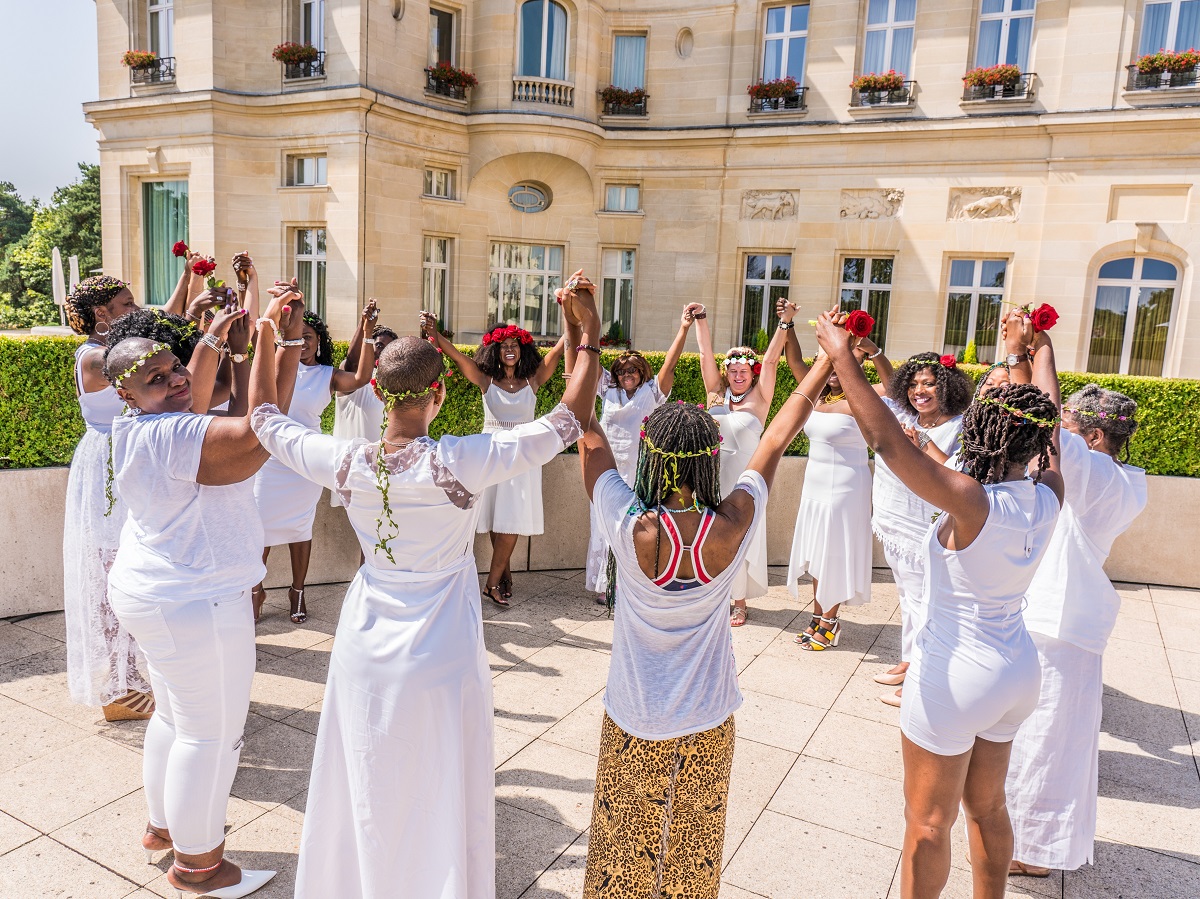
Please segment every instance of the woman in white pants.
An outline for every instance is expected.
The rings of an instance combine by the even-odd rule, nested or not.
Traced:
[[[231,307],[219,313],[193,356],[191,373],[165,345],[130,337],[106,351],[105,372],[131,411],[113,421],[113,485],[130,510],[110,577],[111,602],[117,617],[142,646],[158,705],[145,736],[143,777],[150,820],[141,841],[150,861],[156,851],[173,848],[176,854],[167,878],[176,891],[233,899],[252,893],[275,874],[270,871],[243,871],[223,858],[225,812],[239,757],[255,661],[250,589],[264,574],[259,548],[263,529],[254,507],[252,476],[267,458],[244,417],[213,417],[192,411],[208,409],[214,375],[228,334],[237,353],[245,353],[250,339],[245,312]],[[278,296],[260,324],[251,396],[261,402],[275,399],[275,357],[267,348],[283,306]],[[293,378],[299,349],[286,350],[285,367]]]

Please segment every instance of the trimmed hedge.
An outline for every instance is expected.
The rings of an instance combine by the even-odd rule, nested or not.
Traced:
[[[67,464],[84,429],[73,386],[74,352],[80,341],[72,337],[0,338],[0,468],[42,467]],[[1200,477],[1200,416],[1191,411],[1200,408],[1200,381],[1062,372],[1059,377],[1064,398],[1090,382],[1128,394],[1138,402],[1141,427],[1132,444],[1132,462],[1151,474]],[[479,391],[458,373],[449,375],[447,401],[431,430],[431,435],[476,433],[482,428],[483,414]],[[677,367],[672,398],[701,404],[706,398],[697,354],[685,354]],[[537,413],[546,413],[556,404],[565,387],[561,365],[558,373],[538,395]],[[786,364],[781,362],[772,414],[778,410],[796,384]],[[808,448],[803,433],[789,449],[789,454],[804,455]],[[333,426],[333,403],[321,419],[327,433]],[[657,369],[662,363],[665,353],[646,353],[651,365]],[[963,364],[962,369],[977,379],[986,368]],[[335,343],[335,360],[340,364],[346,352],[345,343]],[[616,358],[616,352],[605,352],[601,358],[606,367]],[[868,366],[868,377],[877,380],[872,368]],[[461,348],[470,356],[474,347]]]

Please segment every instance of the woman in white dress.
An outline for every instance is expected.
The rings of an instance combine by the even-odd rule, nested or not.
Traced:
[[[734,584],[763,517],[779,460],[812,409],[813,399],[829,368],[825,362],[783,404],[730,492],[722,495],[720,421],[688,403],[668,403],[650,414],[640,441],[637,483],[632,489],[620,476],[602,430],[595,424],[579,443],[584,482],[614,556],[618,592],[611,663],[607,683],[583,899],[644,899],[663,896],[716,899],[720,885],[729,781],[735,744],[734,713],[741,704],[727,611]]]
[[[264,574],[260,553],[262,526],[253,509],[253,475],[266,458],[245,417],[219,417],[196,413],[209,408],[218,360],[230,348],[244,356],[251,336],[245,311],[230,305],[217,314],[193,357],[189,372],[165,345],[130,337],[106,351],[105,372],[131,411],[113,421],[112,484],[130,510],[109,580],[113,610],[144,651],[158,706],[144,734],[143,777],[149,820],[141,840],[149,862],[157,851],[175,850],[167,881],[177,890],[222,899],[237,899],[258,889],[275,875],[273,871],[243,871],[224,858],[226,811],[230,787],[236,774],[255,665],[255,648],[250,589]],[[274,353],[258,352],[250,392],[258,403],[277,398]],[[260,347],[268,346],[286,307],[277,296],[257,326]],[[299,352],[285,351],[283,382],[291,381]],[[288,325],[297,336],[301,317]]]
[[[494,899],[496,869],[492,683],[483,642],[473,545],[482,492],[489,486],[545,464],[576,439],[592,416],[600,368],[597,353],[581,358],[559,406],[533,422],[487,434],[429,439],[427,430],[445,401],[444,358],[429,342],[409,335],[392,342],[381,356],[376,383],[388,407],[386,430],[373,444],[310,433],[269,407],[257,410],[253,421],[259,437],[272,454],[319,484],[340,492],[366,560],[347,592],[335,640],[317,739],[297,872],[296,899],[375,899],[394,896]],[[581,282],[584,332],[567,323],[573,344],[598,340],[599,324],[589,284]]]
[[[812,576],[814,601],[810,625],[794,639],[805,650],[822,651],[839,644],[842,627],[838,613],[842,605],[856,606],[870,601],[872,569],[871,510],[871,476],[865,442],[844,395],[837,372],[830,374],[813,415],[805,422],[804,431],[809,440],[809,449],[789,560],[788,587],[791,596],[798,597],[797,581],[806,573]],[[885,353],[866,337],[853,350],[860,363],[870,357],[882,382],[873,388],[878,394],[886,393],[893,369]],[[798,343],[794,355],[799,356]]]
[[[633,486],[638,458],[639,433],[644,419],[656,408],[667,400],[674,385],[675,369],[682,354],[695,312],[703,308],[698,304],[689,304],[682,313],[678,331],[656,376],[643,355],[636,351],[622,352],[601,377],[597,392],[603,405],[599,423],[606,436],[620,475],[627,485]],[[591,524],[585,575],[588,588],[599,594],[595,602],[602,605],[609,605],[609,583],[610,551],[596,517],[595,505],[590,505]],[[576,354],[573,347],[566,347],[566,361],[568,376],[573,370]]]
[[[1040,674],[1037,652],[1020,615],[1025,593],[1050,540],[1063,494],[1063,482],[1056,463],[1057,382],[1052,349],[1048,342],[1038,351],[1036,381],[1051,386],[1053,396],[1032,385],[1010,383],[971,404],[964,416],[959,472],[921,453],[867,381],[853,352],[855,337],[823,320],[817,327],[817,338],[832,360],[853,413],[869,445],[917,496],[941,511],[924,544],[928,608],[906,678],[900,715],[906,825],[900,873],[902,899],[932,899],[942,893],[951,864],[950,832],[962,804],[966,817],[976,899],[1003,897],[1012,854],[1013,835],[1005,801],[1005,780],[1013,736],[1036,704]]]
[[[272,546],[288,544],[292,577],[288,593],[290,621],[299,625],[308,620],[304,592],[312,545],[312,531],[321,489],[277,460],[269,460],[258,472],[254,485],[255,502],[263,523],[265,540],[262,557],[265,564]],[[351,394],[369,382],[373,366],[373,355],[359,348],[358,365],[354,372],[333,368],[333,345],[327,328],[317,313],[305,311],[302,335],[297,345],[303,347],[293,392],[280,397],[279,408],[309,430],[320,431],[322,415],[334,393]],[[373,298],[363,310],[358,342],[378,313]],[[255,621],[259,616],[267,594],[261,582],[253,591]]]
[[[776,311],[780,321],[760,362],[753,349],[743,346],[731,348],[719,365],[716,360],[706,312],[703,306],[692,314],[696,322],[702,375],[708,398],[708,410],[718,424],[721,438],[720,478],[723,498],[732,492],[757,449],[774,396],[779,361],[783,354],[785,341],[798,307],[779,300]],[[765,517],[754,529],[749,549],[733,581],[731,595],[730,626],[740,627],[748,620],[747,600],[766,595],[768,589]]]
[[[373,385],[368,383],[349,394],[338,393],[335,397],[335,416],[332,434],[336,437],[345,438],[359,437],[370,440],[376,438],[384,412],[384,405],[375,394]],[[351,340],[347,355],[342,366],[344,372],[357,372],[361,352],[373,351],[373,367],[377,365],[380,354],[387,345],[398,337],[395,331],[379,324],[369,331],[370,337],[364,337],[368,323],[364,316]],[[335,507],[341,507],[340,497],[334,491],[331,495],[331,504]],[[375,304],[375,300],[370,300],[369,305]]]
[[[1097,813],[1099,735],[1102,709],[1102,655],[1115,625],[1121,600],[1102,569],[1115,539],[1128,528],[1147,503],[1146,472],[1118,460],[1137,428],[1135,400],[1091,383],[1068,398],[1064,405],[1061,462],[1066,488],[1064,506],[1046,554],[1028,590],[1024,620],[1036,646],[1043,671],[1038,705],[1016,734],[1007,782],[1008,807],[1013,821],[1015,844],[1011,873],[1046,877],[1052,869],[1073,870],[1092,862]],[[1025,365],[1014,368],[1014,380],[1026,378]]]
[[[64,614],[67,643],[68,684],[72,700],[90,706],[102,706],[106,721],[149,719],[154,711],[150,685],[139,668],[139,652],[135,641],[115,617],[108,596],[108,573],[118,548],[127,508],[106,486],[112,420],[122,412],[124,404],[102,372],[107,333],[113,321],[138,307],[125,283],[105,275],[83,280],[66,299],[65,312],[72,330],[88,338],[75,352],[75,385],[86,430],[72,457],[68,478],[63,543],[64,577]]]
[[[485,334],[473,358],[466,356],[447,338],[437,330],[437,319],[432,313],[421,312],[422,333],[435,340],[439,349],[448,356],[463,375],[481,390],[484,409],[483,433],[495,433],[534,421],[536,414],[537,392],[553,377],[564,351],[564,337],[542,358],[529,332],[515,325],[500,325]],[[541,466],[516,474],[510,479],[489,486],[480,497],[480,509],[476,525],[478,533],[488,533],[492,549],[492,559],[482,594],[496,605],[507,606],[512,595],[511,556],[519,536],[541,535],[544,529]]]
[[[883,457],[876,457],[872,487],[872,532],[879,539],[896,585],[901,615],[901,661],[887,672],[874,677],[876,683],[899,687],[880,696],[884,703],[899,708],[903,682],[913,651],[915,636],[924,617],[924,592],[923,543],[935,510],[913,493],[891,470]],[[929,458],[944,465],[959,451],[962,413],[972,401],[973,385],[969,377],[958,369],[954,357],[926,351],[911,357],[894,372],[885,401],[908,435]]]

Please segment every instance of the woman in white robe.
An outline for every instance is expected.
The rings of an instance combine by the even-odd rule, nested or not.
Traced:
[[[1137,427],[1135,400],[1091,383],[1068,398],[1064,405],[1061,462],[1066,488],[1064,505],[1046,554],[1028,590],[1024,621],[1034,640],[1042,666],[1041,689],[1036,709],[1020,728],[1014,741],[1006,788],[1014,835],[1012,873],[1046,877],[1052,869],[1072,871],[1092,861],[1097,815],[1099,735],[1102,709],[1102,655],[1116,622],[1121,599],[1102,569],[1115,539],[1128,528],[1147,504],[1146,472],[1118,460]]]
[[[397,896],[491,899],[495,894],[495,845],[492,681],[484,649],[473,545],[480,494],[491,485],[542,466],[575,440],[591,417],[600,368],[598,354],[584,353],[560,405],[538,420],[497,433],[430,439],[426,432],[445,398],[443,356],[426,340],[402,336],[381,355],[376,381],[389,407],[387,430],[374,444],[313,434],[269,407],[256,410],[253,424],[265,448],[305,478],[339,492],[367,559],[348,589],[336,636],[317,739],[297,873],[296,899],[381,899]],[[581,283],[584,329],[568,328],[572,344],[594,341],[600,329],[588,283]]]

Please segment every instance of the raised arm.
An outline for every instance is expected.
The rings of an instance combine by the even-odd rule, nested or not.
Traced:
[[[371,346],[365,343],[367,334],[371,331],[378,316],[377,301],[372,297],[363,310],[348,352],[345,369],[349,369],[350,354],[354,356],[354,370],[334,370],[331,379],[331,389],[341,395],[351,394],[370,382],[374,368],[374,354]]]
[[[772,484],[780,459],[814,409],[816,400],[832,369],[832,363],[827,356],[822,356],[809,367],[799,385],[789,396],[764,433],[747,467],[760,473],[769,490]]]
[[[202,414],[208,413],[211,407],[217,372],[229,328],[234,318],[245,314],[244,310],[238,308],[230,293],[226,295],[226,304],[218,310],[208,331],[195,348],[189,366],[192,376],[192,404],[191,411]]]
[[[235,318],[230,325],[226,338],[229,352],[230,389],[229,404],[226,415],[230,417],[240,417],[245,415],[250,407],[248,394],[250,375],[249,353],[251,332],[255,325],[255,320],[250,310],[246,310],[246,314]],[[233,356],[242,356],[241,362],[235,360]]]
[[[184,257],[184,266],[174,291],[163,308],[164,312],[172,314],[183,315],[187,309],[188,303],[188,293],[191,276],[191,266],[193,261],[202,257],[189,251]]]
[[[433,313],[422,311],[420,315],[421,330],[423,335],[433,340],[438,348],[450,359],[467,380],[476,386],[485,392],[490,384],[490,378],[482,372],[472,358],[459,351],[456,346],[437,329],[437,321]]]
[[[235,275],[236,287],[241,305],[246,308],[251,322],[256,321],[260,314],[259,279],[251,257],[245,251],[234,256],[232,263]]]
[[[776,327],[762,359],[761,368],[757,385],[761,398],[765,401],[761,417],[764,423],[774,397],[779,365],[791,329]],[[798,308],[789,304],[779,310],[780,323],[790,323]]]
[[[676,368],[685,346],[689,331],[694,321],[694,314],[703,309],[702,305],[693,303],[687,305],[682,312],[679,327],[676,335],[665,356],[664,361],[656,376],[659,389],[664,396],[668,396],[673,388]]]
[[[809,370],[809,365],[804,361],[803,352],[794,326],[787,331],[784,356],[795,380],[799,384],[803,381]],[[792,304],[785,299],[781,298],[777,301],[777,314],[782,318],[782,314],[785,308],[791,306],[795,311],[791,320],[794,324],[794,317],[798,310],[798,305]]]
[[[696,325],[697,340],[700,357],[701,372],[706,392],[711,395],[720,394],[723,388],[723,379],[715,359],[710,328],[707,321],[707,312],[702,306],[700,311],[693,314]]]
[[[348,346],[347,354],[343,362],[342,369],[348,372],[353,372],[357,370],[360,351],[365,349],[367,334],[372,332],[374,323],[378,315],[376,299],[370,298],[363,310],[353,335]]]
[[[876,392],[882,396],[886,396],[894,373],[893,365],[882,349],[867,337],[859,341],[858,349],[864,354],[864,358],[871,361],[875,368],[879,378]]]
[[[541,362],[531,381],[532,387],[536,391],[553,377],[557,369],[558,364],[563,355],[567,337],[565,333],[554,346],[546,353]],[[593,397],[595,392],[593,389]]]

